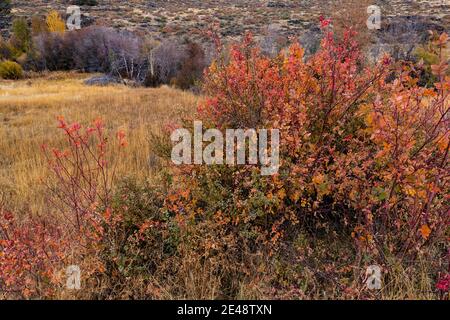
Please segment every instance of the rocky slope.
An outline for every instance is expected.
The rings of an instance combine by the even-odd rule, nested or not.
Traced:
[[[4,37],[8,37],[8,32],[10,28],[11,24],[11,17],[12,19],[11,12],[11,6],[10,2],[2,0],[0,0],[0,36]]]

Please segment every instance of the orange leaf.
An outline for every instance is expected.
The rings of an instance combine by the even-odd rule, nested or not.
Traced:
[[[108,207],[104,213],[104,218],[109,221],[111,217],[111,209],[109,208]]]
[[[448,40],[448,35],[446,33],[442,33],[439,38],[439,40],[440,44],[445,45]]]
[[[420,230],[422,237],[426,240],[428,239],[431,233],[431,230],[428,225],[424,224],[419,230]]]

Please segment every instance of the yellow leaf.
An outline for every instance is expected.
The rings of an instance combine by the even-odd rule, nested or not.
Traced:
[[[306,199],[302,199],[301,202],[301,207],[306,207],[307,205],[307,200]]]
[[[405,189],[405,193],[409,196],[413,197],[415,196],[417,192],[416,191],[413,187],[407,186]]]
[[[373,113],[368,113],[370,114],[367,114],[365,121],[366,119],[366,123],[369,127],[373,125],[374,120]]]
[[[64,21],[56,10],[52,10],[48,15],[46,19],[47,26],[49,31],[51,32],[55,32],[64,33],[65,29],[65,23]]]

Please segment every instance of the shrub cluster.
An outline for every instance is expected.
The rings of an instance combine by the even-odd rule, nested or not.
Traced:
[[[201,77],[206,64],[204,52],[200,45],[193,43],[183,43],[173,40],[168,40],[158,43],[148,41],[132,33],[117,31],[111,28],[92,26],[78,31],[59,33],[42,33],[34,39],[36,54],[36,63],[38,69],[59,70],[78,70],[86,72],[104,72],[125,79],[133,80],[140,84],[151,86],[173,83],[183,88],[191,88]]]

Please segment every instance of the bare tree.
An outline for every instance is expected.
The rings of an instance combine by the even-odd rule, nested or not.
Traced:
[[[169,83],[171,79],[176,75],[178,70],[180,69],[181,63],[186,57],[185,47],[176,41],[171,39],[162,42],[155,51],[154,54],[155,63],[157,67],[160,80],[164,83]]]
[[[141,84],[145,78],[147,65],[147,61],[141,54],[141,39],[138,37],[130,33],[118,33],[108,40],[108,44],[109,54],[111,73],[121,79],[131,79]]]

